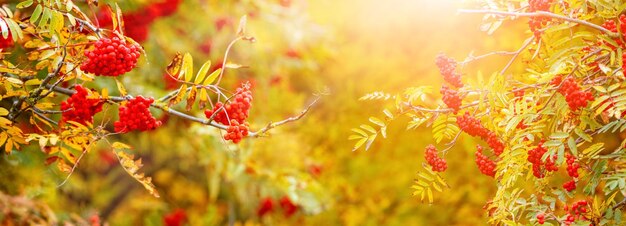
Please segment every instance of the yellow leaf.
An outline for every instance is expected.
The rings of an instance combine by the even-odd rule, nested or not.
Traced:
[[[192,82],[191,81],[193,77],[193,60],[192,56],[188,53],[186,53],[183,58],[183,64],[182,68],[183,72],[185,75],[185,81],[190,82]]]
[[[111,146],[112,148],[117,149],[132,149],[129,145],[119,142],[114,142]]]

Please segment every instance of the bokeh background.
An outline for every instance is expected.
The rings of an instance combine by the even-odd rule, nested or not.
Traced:
[[[218,131],[153,112],[167,122],[154,132],[129,134],[115,138],[133,146],[137,155],[143,158],[145,174],[153,177],[161,198],[154,198],[124,172],[105,143],[88,154],[65,185],[56,187],[66,177],[52,166],[43,165],[45,156],[34,147],[3,156],[0,165],[0,191],[15,196],[20,196],[49,207],[58,219],[90,219],[96,216],[112,225],[164,225],[164,217],[182,211],[188,225],[256,225],[483,225],[487,220],[483,207],[495,190],[493,178],[481,176],[473,160],[474,143],[465,134],[446,157],[450,167],[444,175],[451,188],[436,196],[434,204],[429,205],[412,196],[411,186],[424,159],[423,148],[434,141],[426,129],[406,130],[406,120],[398,120],[389,127],[388,138],[376,140],[369,151],[351,151],[354,143],[348,140],[350,129],[366,122],[370,116],[383,116],[382,110],[394,103],[382,101],[359,101],[360,97],[371,92],[401,93],[407,87],[430,85],[438,89],[443,82],[433,61],[440,51],[462,62],[470,53],[478,55],[497,50],[515,51],[529,35],[524,21],[505,23],[506,28],[489,35],[481,30],[482,16],[457,14],[457,8],[480,7],[471,3],[451,0],[343,0],[266,0],[252,1],[184,0],[174,14],[150,24],[147,38],[142,43],[148,54],[138,69],[122,79],[131,93],[159,97],[168,93],[168,84],[163,77],[165,67],[176,52],[191,52],[198,66],[206,60],[220,61],[228,44],[234,38],[240,15],[248,15],[247,33],[257,38],[255,43],[240,42],[234,47],[229,61],[250,67],[226,72],[225,87],[234,87],[242,81],[252,81],[254,98],[251,122],[253,129],[298,113],[320,93],[326,93],[304,118],[292,124],[273,130],[270,137],[246,140],[237,146],[221,141]],[[495,56],[474,62],[462,70],[466,76],[488,75],[503,68],[509,57]],[[271,213],[260,217],[258,211],[265,199],[278,200],[288,196],[298,207],[298,212],[288,217],[284,215],[277,200]],[[152,1],[118,1],[124,13],[133,13]],[[110,81],[96,80],[96,87],[115,87]],[[509,71],[522,70],[517,64]]]

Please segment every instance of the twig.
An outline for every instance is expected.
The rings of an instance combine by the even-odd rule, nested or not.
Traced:
[[[249,137],[258,137],[262,135],[272,128],[291,122],[296,121],[300,119],[306,114],[307,114],[314,105],[320,100],[321,96],[317,96],[301,113],[295,116],[290,117],[281,121],[273,123],[270,123],[266,126],[258,131],[249,133]]]
[[[517,50],[511,59],[507,64],[500,72],[501,75],[503,75],[508,69],[525,48],[526,49],[532,42],[533,38],[533,37],[527,39],[520,49]]]
[[[81,154],[74,164],[70,172],[66,177],[57,187],[58,188],[64,185],[69,179],[75,170],[81,160],[86,153],[88,149],[87,147]]]
[[[547,17],[562,20],[579,24],[598,30],[604,33],[613,38],[617,38],[620,37],[620,34],[611,31],[601,26],[586,21],[573,18],[553,13],[544,11],[530,12],[509,12],[493,10],[481,10],[465,9],[461,9],[457,12],[462,13],[490,14],[510,16],[523,17]]]
[[[205,125],[208,125],[219,129],[226,130],[229,128],[225,125],[223,125],[210,120],[201,118],[195,117],[159,104],[153,102],[150,106],[161,110],[172,115],[179,117]],[[300,115],[288,118],[284,120],[275,123],[271,123],[262,129],[256,132],[249,133],[248,137],[258,137],[262,134],[275,127],[280,126],[287,123],[295,121],[303,117],[309,110],[320,98],[319,95]],[[50,85],[45,86],[48,87],[58,93],[64,94],[69,96],[73,95],[75,91],[65,88],[59,87],[50,87]],[[110,96],[106,99],[115,102],[119,102],[126,101],[128,97]]]

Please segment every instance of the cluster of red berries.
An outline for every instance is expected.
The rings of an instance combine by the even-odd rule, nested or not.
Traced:
[[[563,223],[568,226],[575,222],[577,220],[587,220],[587,219],[583,214],[587,213],[588,209],[587,208],[588,204],[586,200],[582,200],[575,202],[569,209],[569,211],[566,218]],[[565,211],[568,211],[568,207],[567,204],[564,208]]]
[[[569,192],[570,192],[576,189],[576,182],[574,180],[570,180],[572,181],[565,182],[562,187]]]
[[[494,153],[498,156],[503,153],[505,147],[504,145],[493,131],[488,130],[488,129],[481,125],[480,121],[476,118],[471,116],[467,111],[463,116],[457,116],[457,123],[460,129],[465,132],[472,136],[476,137],[480,137],[480,138],[488,143],[489,147],[493,149]]]
[[[550,20],[550,18],[541,16],[543,17],[531,17],[529,21],[529,27],[530,29],[533,33],[536,39],[540,39],[541,33],[540,29],[546,25]],[[529,5],[528,12],[546,11],[550,11],[550,6],[553,1],[554,0],[529,0]]]
[[[540,213],[536,215],[537,223],[542,224],[546,223],[545,222],[545,215],[542,213]]]
[[[61,121],[65,122],[68,121],[74,121],[82,124],[91,123],[93,122],[93,116],[102,110],[102,106],[103,102],[101,100],[88,98],[89,94],[89,90],[79,85],[75,85],[76,92],[72,95],[65,101],[61,102],[62,117]]]
[[[181,209],[176,209],[176,210],[164,216],[163,217],[163,221],[164,225],[169,226],[180,226],[184,224],[187,220],[187,215],[185,211]]]
[[[490,159],[482,153],[483,148],[479,145],[477,145],[477,150],[475,153],[475,161],[478,167],[480,172],[485,175],[492,177],[495,177],[495,172],[496,165],[495,161],[494,161]]]
[[[216,103],[213,109],[209,110],[205,110],[205,116],[208,118],[214,117],[214,120],[224,125],[228,125],[227,133],[223,138],[227,140],[231,140],[235,143],[238,143],[244,137],[248,135],[248,130],[249,126],[246,120],[249,115],[249,110],[251,106],[252,96],[249,83],[243,83],[240,88],[237,88],[235,95],[230,103],[224,104],[221,102]]]
[[[230,103],[224,104],[221,102],[216,103],[216,104],[212,110],[205,110],[205,116],[210,119],[215,113],[214,119],[215,121],[225,125],[228,125],[231,120],[235,120],[241,124],[245,122],[249,115],[249,110],[251,106],[251,102],[253,99],[249,84],[245,83],[239,88],[237,88],[235,95],[232,99]]]
[[[242,139],[248,135],[249,131],[249,126],[247,122],[242,123],[244,124],[239,124],[239,122],[233,119],[232,119],[230,124],[227,129],[227,134],[223,135],[225,140],[231,140],[234,144],[239,143]]]
[[[579,163],[577,162],[576,161],[576,157],[572,155],[568,154],[566,155],[567,171],[568,175],[574,178],[578,178],[579,176],[578,170],[580,167]]]
[[[463,84],[461,80],[461,76],[460,74],[456,72],[457,64],[457,63],[454,59],[450,58],[443,54],[439,54],[436,58],[436,64],[440,71],[440,73],[444,78],[445,82],[446,81],[453,86],[458,88],[463,87]]]
[[[13,42],[12,36],[10,32],[10,30],[7,37],[8,38],[4,38],[1,34],[0,37],[0,49],[8,48],[13,46],[14,44],[14,40]],[[5,26],[2,27],[6,27],[8,26],[2,17],[1,19],[0,17],[0,23],[3,23]]]
[[[457,113],[460,109],[462,103],[462,99],[461,98],[456,90],[449,89],[448,87],[444,85],[439,92],[443,95],[442,100],[448,107],[454,110],[454,113]]]
[[[542,160],[543,155],[547,152],[547,149],[543,147],[543,141],[538,143],[537,147],[528,151],[528,155],[527,159],[532,165],[533,171],[533,175],[538,178],[543,178],[545,175],[543,171],[543,167],[547,171],[556,172],[558,168],[555,163],[556,156],[551,156],[546,159],[545,164]]]
[[[290,217],[297,212],[298,208],[298,206],[293,203],[289,197],[285,196],[279,200],[279,204],[284,211],[284,216],[286,217]],[[267,197],[262,200],[257,209],[257,216],[262,217],[267,214],[272,212],[274,209],[274,201],[271,197]]]
[[[128,43],[117,37],[111,38],[102,38],[94,43],[94,49],[85,51],[85,56],[87,57],[87,61],[81,65],[81,70],[97,75],[110,76],[118,76],[130,71],[136,66],[138,59],[141,55],[140,50],[141,47],[135,44]]]
[[[468,111],[464,115],[458,116],[457,117],[457,125],[458,123],[460,129],[470,135],[476,137],[486,137],[489,132],[489,130],[482,126],[480,120],[470,115]]]
[[[155,119],[151,114],[149,110],[150,105],[155,101],[151,98],[145,98],[142,96],[137,96],[137,97],[130,99],[126,105],[119,108],[119,121],[114,123],[115,131],[119,133],[126,133],[134,130],[138,130],[143,131],[152,130],[160,126],[162,122]]]
[[[425,156],[427,163],[431,166],[433,171],[438,172],[442,172],[446,170],[447,168],[447,164],[446,160],[438,156],[437,152],[438,152],[434,145],[431,144],[426,147]]]
[[[578,178],[579,176],[578,170],[580,167],[579,163],[576,162],[576,157],[570,154],[566,154],[567,171],[568,175],[573,178]],[[563,184],[563,188],[567,190],[568,191],[572,191],[576,189],[576,183],[574,179]]]
[[[567,102],[569,107],[572,111],[576,111],[583,107],[586,107],[589,102],[594,100],[592,93],[588,91],[582,91],[581,87],[577,84],[575,79],[572,77],[568,77],[564,79],[559,75],[554,78],[550,83],[555,86],[559,86],[558,92],[565,96]]]
[[[143,8],[136,11],[123,14],[124,30],[125,35],[138,42],[142,42],[147,39],[149,31],[149,27],[157,18],[169,16],[177,11],[179,4],[183,1],[179,0],[163,0],[163,1],[152,3]],[[99,11],[97,18],[100,26],[103,27],[108,27],[112,25],[112,20],[111,15],[108,11],[103,9]]]

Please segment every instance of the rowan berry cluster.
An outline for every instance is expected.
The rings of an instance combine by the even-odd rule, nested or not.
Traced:
[[[184,224],[187,220],[187,215],[185,211],[181,209],[177,209],[172,212],[164,216],[163,217],[163,221],[164,225],[169,226],[179,226],[184,225]]]
[[[570,192],[576,189],[576,184],[574,180],[570,180],[572,181],[565,182],[562,187],[569,192]]]
[[[540,38],[541,34],[541,28],[545,26],[550,20],[550,18],[542,16],[538,17],[531,17],[529,21],[529,26],[530,30],[534,33],[534,36],[538,39]],[[528,12],[532,12],[543,11],[549,12],[550,11],[550,7],[553,1],[554,0],[529,0],[529,5]]]
[[[580,167],[579,163],[577,162],[576,161],[576,157],[572,155],[568,154],[566,155],[567,171],[568,175],[574,178],[578,178],[579,176],[578,170]]]
[[[546,223],[545,222],[545,215],[543,213],[539,213],[538,215],[537,213],[536,220],[537,218],[537,223],[542,224]]]
[[[448,87],[444,85],[439,92],[443,95],[442,100],[448,107],[454,110],[454,113],[457,113],[460,109],[462,103],[462,99],[461,98],[456,90],[449,89]]]
[[[578,178],[579,176],[578,170],[580,167],[579,163],[576,162],[576,157],[570,154],[566,154],[567,171],[568,175],[573,178]],[[574,179],[563,184],[563,188],[567,190],[568,191],[572,191],[576,189],[576,183]]]
[[[267,197],[263,199],[262,200],[260,203],[258,208],[257,209],[257,215],[260,217],[262,217],[267,214],[273,211],[274,207],[274,200],[269,197]]]
[[[251,102],[253,98],[249,83],[243,83],[240,88],[237,88],[236,92],[230,103],[224,104],[221,102],[216,103],[213,109],[209,110],[205,110],[205,116],[208,118],[214,117],[212,119],[224,125],[228,125],[227,133],[223,138],[227,140],[231,140],[235,143],[240,142],[242,138],[248,135],[249,126],[246,120],[249,115],[249,110],[251,106]]]
[[[102,110],[102,105],[103,103],[100,99],[88,98],[89,94],[88,90],[80,85],[75,85],[75,93],[69,97],[66,101],[61,102],[62,117],[61,121],[65,122],[70,121],[74,121],[82,124],[91,123],[93,122],[93,116]]]
[[[588,91],[582,91],[581,87],[577,84],[575,79],[572,77],[568,77],[564,79],[560,76],[556,76],[551,82],[552,85],[559,87],[558,92],[562,94],[565,98],[567,102],[569,107],[572,111],[576,111],[583,107],[586,107],[589,102],[594,100],[593,94]]]
[[[114,123],[115,131],[119,133],[126,133],[134,130],[138,130],[143,131],[152,130],[160,126],[162,122],[155,119],[151,114],[149,110],[150,105],[155,101],[151,98],[145,98],[142,96],[137,96],[137,97],[130,99],[126,105],[119,108],[119,121]]]
[[[488,129],[481,125],[480,120],[471,116],[469,112],[465,112],[465,114],[461,116],[457,116],[457,123],[460,129],[470,135],[475,137],[479,137],[483,140],[487,142],[489,147],[491,147],[496,155],[499,156],[504,150],[504,145],[493,131],[488,130]]]
[[[546,159],[545,164],[541,159],[548,150],[543,147],[543,141],[538,143],[537,147],[528,151],[528,155],[527,159],[532,165],[533,171],[533,175],[538,178],[543,178],[545,175],[543,170],[554,172],[558,170],[558,168],[555,163],[556,157],[555,155],[551,156]]]
[[[8,48],[13,46],[14,44],[14,42],[12,38],[11,32],[9,30],[7,38],[4,38],[1,34],[0,37],[0,49]],[[0,19],[0,23],[2,23],[5,25],[4,27],[8,26],[4,20],[5,19]]]
[[[461,80],[461,76],[460,74],[456,72],[457,64],[457,63],[454,59],[450,58],[443,54],[439,54],[436,58],[436,64],[440,71],[440,73],[444,78],[444,80],[453,86],[458,88],[463,87],[463,84]]]
[[[568,208],[567,204],[564,208],[564,210],[568,212],[567,216],[563,223],[568,226],[578,220],[587,220],[587,218],[583,215],[588,212],[588,204],[586,200],[582,200],[575,202],[568,211]]]
[[[619,23],[619,31],[618,28],[618,24],[613,20],[609,20],[605,21],[602,25],[602,27],[612,32],[617,33],[626,31],[626,15],[622,14],[623,15],[620,15],[618,19]],[[618,47],[625,48],[626,46],[622,38],[620,37],[616,37],[612,39],[616,42],[617,46],[615,46],[612,44],[602,41],[599,42],[599,45],[603,43],[609,46],[615,51]]]
[[[483,174],[491,177],[495,177],[495,172],[496,165],[495,161],[494,161],[490,159],[482,153],[483,149],[482,146],[478,145],[477,147],[477,151],[475,153],[475,161],[478,167],[480,172]]]
[[[130,71],[136,66],[138,59],[141,55],[140,50],[141,47],[135,44],[128,43],[118,37],[108,38],[105,37],[95,42],[93,50],[88,50],[84,53],[87,58],[87,61],[81,65],[81,70],[100,76],[100,75],[107,76],[118,76]]]
[[[292,202],[290,198],[286,196],[284,196],[279,200],[278,200],[280,207],[283,209],[285,218],[286,217],[290,217],[297,212],[298,208],[298,206]],[[264,198],[263,198],[257,209],[257,214],[260,218],[261,217],[274,211],[275,206],[274,201],[271,197],[266,197]]]
[[[210,119],[215,113],[214,119],[215,121],[225,125],[228,125],[230,121],[234,119],[241,124],[245,122],[249,115],[249,110],[251,106],[251,101],[253,100],[252,93],[250,90],[250,85],[246,83],[239,88],[237,88],[235,95],[230,102],[231,103],[224,104],[221,102],[216,103],[216,104],[212,110],[205,110],[205,116]]]
[[[447,168],[447,164],[446,160],[442,158],[437,155],[438,150],[436,149],[434,145],[431,144],[426,147],[425,156],[427,163],[431,166],[433,171],[438,172],[442,172],[446,170]]]
[[[227,134],[223,135],[225,140],[230,140],[234,143],[239,143],[242,139],[248,135],[249,131],[249,126],[247,122],[242,123],[244,124],[239,124],[239,122],[233,119],[232,119],[230,124],[227,129]]]
[[[285,196],[280,199],[280,205],[284,212],[285,217],[290,217],[297,212],[298,208],[298,206],[293,203],[289,197]]]

